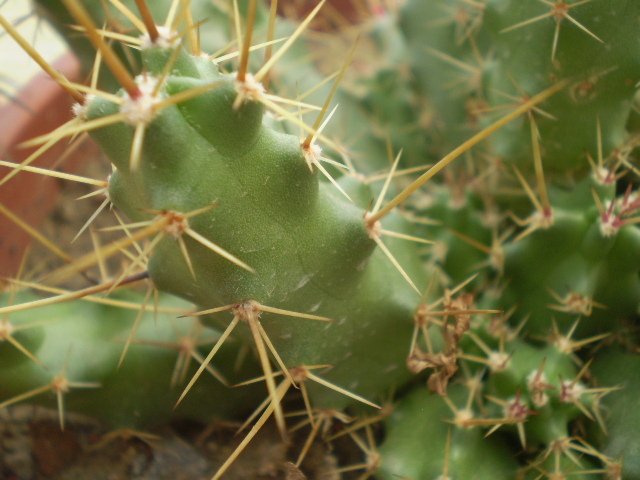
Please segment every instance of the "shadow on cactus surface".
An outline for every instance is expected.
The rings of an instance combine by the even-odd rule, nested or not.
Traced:
[[[49,269],[24,268],[6,283],[0,327],[0,411],[25,403],[55,407],[60,429],[72,412],[98,419],[110,428],[106,441],[128,434],[150,441],[147,433],[174,419],[215,425],[239,420],[243,432],[217,469],[192,478],[245,478],[231,470],[263,429],[271,428],[290,452],[263,478],[494,479],[640,479],[640,371],[636,328],[640,296],[640,202],[637,192],[638,88],[640,80],[640,3],[630,0],[354,1],[360,23],[352,24],[331,4],[317,3],[302,21],[277,16],[278,6],[257,1],[37,1],[37,11],[60,29],[85,65],[88,85],[73,83],[41,64],[77,102],[71,121],[26,143],[36,152],[21,165],[6,163],[0,189],[17,175],[57,175],[28,164],[55,144],[95,141],[111,163],[109,178],[66,177],[68,181],[90,184],[101,200],[99,218],[79,219],[80,236],[91,237],[94,248],[51,263]],[[304,469],[313,444],[359,454],[320,473]],[[3,28],[37,60],[38,55],[1,16]]]

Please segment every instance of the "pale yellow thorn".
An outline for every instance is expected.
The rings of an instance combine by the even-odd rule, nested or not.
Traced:
[[[108,273],[107,267],[105,261],[100,257],[101,247],[100,241],[94,229],[90,227],[89,231],[92,244],[94,251],[99,257],[97,264],[100,273],[101,283],[107,282],[110,277]]]
[[[533,151],[534,155],[534,164],[537,183],[542,209],[543,212],[547,212],[551,209],[546,187],[541,153],[539,140],[540,136],[534,116],[529,113],[531,129]]]
[[[189,48],[189,52],[194,56],[201,56],[199,33],[199,25],[205,21],[195,23],[192,12],[190,8],[190,0],[189,0],[183,4],[183,12],[184,22],[186,26],[186,34],[187,44]]]
[[[378,221],[400,204],[429,180],[462,154],[485,139],[491,134],[498,130],[522,114],[549,98],[563,89],[570,83],[570,79],[565,79],[534,96],[511,112],[473,136],[440,160],[426,172],[413,182],[375,215],[369,220],[372,222]]]
[[[389,186],[392,179],[395,173],[398,164],[402,154],[402,148],[398,153],[386,178],[385,182],[374,207],[371,213],[373,216],[377,213],[381,206]]]
[[[129,164],[130,171],[135,172],[138,168],[140,164],[142,152],[142,148],[145,136],[147,124],[141,122],[136,125],[135,128],[132,144],[130,156],[130,166]]]
[[[82,297],[83,300],[101,304],[113,306],[126,309],[139,310],[142,306],[140,303],[113,299],[88,294]],[[73,294],[75,292],[59,288],[46,286],[41,284],[15,279],[11,279],[10,282],[29,288],[50,293],[61,295]],[[158,311],[164,313],[180,315],[185,313],[185,309],[173,307],[159,307]],[[145,311],[152,311],[153,307],[151,306],[147,306]],[[106,281],[103,285],[107,285]],[[108,289],[104,286],[104,290]]]
[[[69,122],[69,124],[74,123],[70,126],[63,126],[65,130],[58,129],[51,133],[26,142],[21,145],[27,147],[39,144],[43,139],[47,139],[49,137],[54,137],[49,141],[54,140],[53,144],[63,138],[73,136],[83,132],[97,129],[123,122],[127,119],[126,115],[121,113],[117,113],[84,122],[82,122],[78,119],[75,119]],[[0,185],[5,181],[4,178],[0,184]],[[48,142],[45,144],[50,146]]]
[[[388,236],[420,243],[427,244],[435,244],[436,242],[423,239],[419,237],[405,234],[384,229],[382,229],[381,232],[382,235]]]
[[[123,280],[142,262],[147,261],[148,255],[159,242],[164,238],[165,234],[162,230],[154,237],[144,249],[136,258],[135,260],[128,265],[113,283],[111,287],[107,292],[108,296],[114,289],[118,287]]]
[[[67,393],[69,388],[99,388],[103,385],[97,382],[69,382],[64,375],[58,375],[52,383],[51,387],[56,393],[58,404],[58,411],[61,429],[64,430],[64,395]],[[62,388],[58,388],[58,382],[62,382]]]
[[[185,317],[189,317],[205,315],[230,310],[236,307],[236,304],[225,305],[227,306],[218,307],[185,315],[183,316]]]
[[[147,33],[147,30],[144,24],[138,17],[135,13],[126,6],[119,0],[109,0],[110,3],[119,11],[142,33]]]
[[[273,412],[275,408],[274,402],[272,401],[258,421],[239,445],[236,449],[220,468],[212,478],[211,480],[219,480],[248,444],[263,426]],[[275,399],[278,405],[284,396],[290,385],[285,380],[278,388]]]
[[[194,280],[196,279],[196,276],[195,271],[188,252],[186,245],[182,236],[178,236],[177,240],[185,261],[191,273]]]
[[[308,417],[311,424],[314,429],[316,423],[314,419],[313,413],[312,409],[311,404],[306,386],[304,382],[300,382],[299,386],[303,397],[303,400]]]
[[[597,140],[598,160],[598,167],[601,168],[603,167],[603,152],[602,133],[601,129],[600,116],[598,115],[596,119],[597,123],[596,136]]]
[[[215,54],[209,57],[214,63],[219,64],[234,58],[238,57],[239,52],[235,52],[223,55],[215,56]],[[250,47],[249,51],[251,52],[285,41],[287,37],[283,37],[278,39],[272,40],[255,45]],[[230,45],[237,42],[233,41]],[[225,48],[223,51],[227,49]]]
[[[585,27],[585,26],[581,24],[570,15],[567,14],[565,17],[566,18],[579,28],[596,40],[604,44],[605,42],[592,32]],[[571,6],[575,6],[575,3],[574,5]]]
[[[65,76],[53,68],[40,54],[18,31],[4,16],[0,15],[0,24],[6,31],[19,45],[44,71],[64,88],[77,102],[82,103],[84,99],[83,95],[71,88],[62,84],[65,83],[69,83]]]
[[[240,320],[240,316],[236,315],[220,337],[208,355],[201,364],[199,368],[183,391],[175,405],[174,409],[178,406],[195,383],[206,367],[211,361],[213,357],[224,343]]]
[[[84,6],[77,0],[62,0],[68,11],[80,25],[86,29],[88,38],[96,50],[101,50],[104,62],[122,87],[128,92],[131,97],[136,97],[139,89],[133,78],[121,61],[114,52],[104,41],[97,31],[93,21]]]
[[[216,369],[210,364],[204,368],[226,387],[230,387],[228,380]],[[195,360],[202,364],[205,360],[203,356],[199,354],[196,350],[192,350],[191,355]],[[180,383],[183,383],[187,373],[188,373],[187,365],[185,365],[185,368],[180,378]]]
[[[7,341],[22,353],[30,359],[42,367],[46,368],[44,364],[38,359],[21,344],[10,335],[0,338],[0,341],[5,340]],[[17,331],[18,329],[16,326],[15,330]]]
[[[271,313],[287,316],[305,319],[327,322],[337,322],[335,320],[325,317],[309,314],[281,309],[260,304],[257,307],[258,310]]]
[[[159,231],[167,225],[168,219],[162,216],[156,220],[145,228],[138,231],[126,237],[110,243],[102,248],[99,256],[94,252],[90,252],[72,263],[53,272],[46,277],[52,283],[58,283],[63,281],[78,272],[80,272],[93,265],[100,259],[105,259],[119,252],[123,249]]]
[[[359,35],[355,41],[333,85],[331,90],[326,99],[321,110],[316,119],[313,126],[314,131],[316,128],[320,133],[324,127],[320,127],[322,120],[328,109],[332,99],[352,59],[360,39]],[[314,134],[309,133],[305,140],[302,142],[303,147],[308,147],[314,142]]]
[[[61,249],[53,242],[46,237],[40,232],[27,223],[21,218],[6,207],[0,202],[0,213],[4,215],[12,222],[27,233],[31,237],[43,245],[48,249],[67,262],[71,262],[72,258],[65,252]]]
[[[269,14],[269,18],[267,32],[267,40],[271,41],[275,35],[275,26],[278,8],[278,0],[274,0],[270,2]],[[267,62],[271,57],[273,53],[273,49],[271,45],[268,45],[265,51],[264,61]],[[263,80],[263,85],[266,91],[269,89],[270,80],[270,76],[268,73]]]
[[[134,324],[126,341],[124,348],[119,360],[118,364],[116,368],[118,370],[122,364],[130,346],[134,338],[147,305],[153,291],[154,287],[150,285],[148,288],[139,311],[134,322]]]
[[[513,25],[504,29],[500,30],[500,33],[505,33],[512,30],[523,27],[536,22],[553,16],[553,13],[550,12],[531,18]]]
[[[48,139],[45,143],[26,159],[22,162],[4,177],[0,181],[0,187],[12,178],[26,166],[27,166],[39,157],[61,139],[62,137],[55,136],[52,138]],[[64,127],[77,122],[75,119],[62,126]],[[54,133],[58,131],[57,129]]]
[[[238,429],[234,434],[237,435],[246,429],[260,413],[264,411],[268,407],[271,402],[271,399],[268,395],[261,403],[251,414]],[[279,385],[278,389],[284,384],[291,385],[289,381],[286,379]],[[259,379],[264,381],[264,375]]]
[[[460,315],[483,314],[500,314],[504,312],[501,310],[477,309],[468,309],[466,310],[457,310],[441,311],[429,312],[429,316],[445,316]]]
[[[85,296],[104,291],[110,288],[113,282],[108,282],[108,283],[97,285],[80,290],[66,293],[56,296],[10,306],[0,308],[0,314],[10,313],[32,309],[64,302],[71,300],[85,297]],[[17,280],[11,280],[14,282],[22,282]]]
[[[449,55],[434,49],[430,47],[424,47],[427,51],[437,57],[446,62],[463,70],[473,74],[477,74],[481,71],[478,67],[474,67],[463,62]]]
[[[310,416],[312,426],[312,430],[307,438],[295,464],[296,467],[299,467],[304,459],[309,450],[311,446],[313,441],[317,435],[317,433],[322,423],[319,420],[314,423],[313,419],[313,415]]]
[[[33,397],[50,390],[51,386],[50,384],[47,384],[11,398],[5,401],[0,403],[0,410],[8,406],[18,403],[22,401]]]
[[[340,169],[344,172],[353,171],[352,166],[346,165],[329,158],[322,156],[321,155],[320,160],[323,162],[327,163],[336,167]]]
[[[310,133],[308,139],[310,136],[311,140],[310,144],[312,144],[315,140],[318,135],[321,135],[326,126],[335,113],[339,105],[340,104],[336,104],[335,106],[327,117],[321,124],[314,135]],[[315,124],[313,128],[315,129]],[[303,141],[303,145],[304,147],[304,143]]]
[[[360,402],[378,409],[381,409],[381,407],[374,403],[364,398],[321,378],[310,372],[307,373],[308,378],[320,384],[348,397]]]
[[[258,322],[257,315],[245,319],[249,324],[262,368],[265,375],[265,379],[271,400],[271,404],[274,408],[276,423],[282,439],[286,444],[287,440],[287,434],[285,421],[281,405],[276,392],[276,387],[274,379],[273,372],[270,361],[257,325]]]
[[[35,173],[56,178],[62,179],[95,186],[104,187],[108,186],[108,182],[72,174],[51,170],[45,168],[22,165],[17,163],[1,160],[0,161],[0,166],[4,166],[10,168],[23,170],[27,172]]]
[[[235,388],[265,381],[266,377],[263,375],[232,385],[231,388]],[[283,371],[278,371],[280,372],[274,372],[273,376],[275,377],[284,376]],[[268,399],[265,401],[268,402]]]
[[[266,93],[262,96],[277,103],[281,103],[285,104],[299,107],[307,109],[306,111],[310,111],[313,110],[317,111],[322,108],[314,105],[302,102],[298,100],[294,99],[289,99],[275,95]]]
[[[66,129],[75,125],[82,122],[79,118],[73,118],[72,119],[61,125],[54,130],[43,135],[31,138],[31,139],[23,142],[18,145],[19,148],[27,148],[39,145],[45,144],[53,138],[57,140],[63,139],[65,135],[62,132]],[[26,160],[20,164],[26,164],[31,163],[26,161]]]
[[[95,219],[104,209],[110,203],[110,199],[106,198],[102,203],[89,218],[78,232],[71,242],[72,243],[84,232]]]
[[[445,454],[443,472],[442,479],[449,479],[448,474],[450,458],[451,444],[451,427],[449,427],[447,433],[447,437],[445,450]]]
[[[336,71],[325,78],[317,84],[307,90],[301,94],[297,95],[297,100],[301,100],[314,93],[324,85],[336,77],[341,71]]]
[[[172,26],[174,22],[178,8],[182,1],[183,0],[173,0],[164,23],[165,28],[168,28]]]
[[[151,225],[155,220],[148,220],[126,224],[122,224],[114,226],[100,228],[99,231],[102,232],[123,231],[128,231],[133,228],[137,228],[144,227]]]
[[[254,76],[256,81],[260,82],[273,66],[286,52],[290,47],[304,31],[322,7],[326,0],[322,0],[296,29],[283,45],[263,66]]]
[[[151,96],[154,97],[158,97],[160,90],[164,85],[167,78],[173,70],[176,62],[182,50],[182,44],[178,44],[173,47],[173,51],[157,80]]]
[[[276,361],[282,370],[282,372],[289,380],[293,386],[297,388],[296,384],[289,371],[272,343],[269,338],[266,332],[262,326],[259,320],[257,320],[256,323],[259,332]],[[273,378],[277,373],[272,375]]]
[[[517,175],[520,182],[531,202],[537,211],[541,212],[543,211],[542,204],[538,200],[535,194],[516,166],[514,164],[513,168]]]
[[[394,174],[394,178],[405,175],[421,171],[426,170],[433,165],[423,165],[421,166],[398,170]],[[368,177],[363,182],[367,184],[384,179],[388,178],[388,172],[378,174],[374,174]]]
[[[90,86],[93,90],[98,90],[98,81],[100,73],[100,68],[102,64],[102,54],[98,49],[95,55],[94,62],[91,75]]]
[[[418,295],[422,295],[419,290],[409,276],[397,261],[393,255],[388,249],[384,243],[378,237],[374,235],[372,238],[377,244],[399,272],[411,287],[415,290]]]
[[[244,41],[240,46],[241,54],[239,67],[237,71],[237,79],[240,83],[245,81],[248,67],[250,49],[254,28],[257,5],[257,0],[250,0],[247,15],[247,22]],[[236,0],[234,0],[234,9],[236,6]]]
[[[233,21],[235,29],[235,33],[236,41],[238,45],[238,51],[243,51],[243,38],[241,24],[241,16],[239,11],[238,0],[232,0],[233,14]]]
[[[96,32],[103,38],[106,38],[111,40],[115,40],[122,43],[131,45],[139,48],[143,43],[141,39],[126,34],[115,32],[109,30],[101,29],[96,28]],[[86,28],[79,26],[71,26],[70,28],[78,32],[82,33],[86,33]]]
[[[351,198],[345,191],[321,164],[322,163],[318,162],[314,164],[330,182],[339,190],[341,194],[347,198],[348,200],[352,202]]]
[[[184,214],[185,219],[186,218],[190,218],[207,212],[218,206],[218,205],[217,201],[212,203],[204,206],[193,210]],[[162,212],[158,211],[156,212],[160,213]]]
[[[192,238],[219,255],[227,260],[244,269],[251,273],[255,273],[255,270],[239,259],[230,253],[220,247],[208,239],[189,227],[184,229],[184,233],[188,234]]]
[[[343,152],[343,149],[333,141],[324,135],[319,134],[318,132],[308,125],[294,116],[293,114],[274,102],[263,96],[260,96],[258,100],[271,110],[284,118],[288,121],[301,128],[306,132],[310,132],[316,135],[316,138],[331,148],[339,152]]]
[[[210,90],[224,86],[227,82],[224,80],[216,80],[216,81],[188,89],[177,93],[159,101],[153,104],[153,110],[157,112],[168,106],[175,105],[189,100],[193,98],[197,97]]]
[[[462,240],[466,243],[474,247],[484,253],[489,254],[493,253],[491,247],[487,246],[468,236],[456,231],[452,229],[446,229],[451,233],[458,238]]]

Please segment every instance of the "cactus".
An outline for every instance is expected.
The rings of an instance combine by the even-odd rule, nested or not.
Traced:
[[[322,4],[297,28],[282,24],[291,37],[260,67],[249,49],[260,26],[273,27],[265,7],[254,1],[243,3],[237,70],[230,74],[201,51],[219,48],[226,17],[207,2],[193,2],[195,15],[179,8],[161,29],[154,24],[170,8],[158,1],[151,12],[139,1],[141,40],[131,37],[141,68],[132,74],[100,36],[92,19],[106,18],[100,6],[65,0],[64,5],[98,51],[121,89],[112,93],[58,81],[79,101],[73,121],[31,144],[45,144],[88,130],[114,167],[103,190],[111,204],[128,217],[127,235],[49,274],[47,284],[58,284],[138,242],[144,242],[115,280],[49,301],[21,299],[0,312],[11,313],[118,287],[148,277],[152,287],[194,303],[191,320],[215,333],[217,340],[180,394],[155,383],[149,387],[162,402],[154,411],[145,392],[131,398],[132,410],[121,410],[115,398],[137,381],[133,355],[161,371],[172,368],[164,350],[156,360],[138,342],[166,342],[172,331],[142,322],[126,334],[126,326],[111,324],[101,336],[128,338],[124,346],[92,338],[112,312],[93,307],[92,322],[76,332],[81,351],[106,351],[97,368],[73,371],[79,380],[102,388],[64,394],[67,407],[100,417],[114,428],[146,428],[152,420],[179,415],[203,420],[243,415],[253,402],[255,426],[214,478],[218,479],[272,414],[284,439],[288,434],[283,410],[287,391],[300,390],[313,428],[297,464],[322,425],[327,438],[344,410],[360,418],[344,431],[364,453],[363,478],[568,478],[637,478],[636,418],[619,412],[633,407],[633,357],[593,347],[623,331],[640,307],[640,235],[632,153],[638,141],[632,110],[640,79],[639,4],[631,0],[447,2],[408,0],[399,7],[374,8],[362,30],[366,50],[354,62],[370,62],[362,78],[345,75],[346,65],[334,65],[345,86],[312,105],[267,93],[262,81],[281,92],[296,92],[297,82],[322,78],[319,65],[301,63],[317,48],[299,37]],[[60,369],[69,324],[53,322],[20,332],[0,352],[10,375],[3,378],[4,406],[53,387],[42,368]],[[213,378],[200,378],[205,368],[220,366],[226,379],[235,349],[229,336],[256,351],[241,379],[261,372],[268,395],[260,407],[256,395],[229,393]],[[194,24],[205,9],[212,11],[211,32],[197,41]],[[82,317],[88,305],[76,300],[56,307]],[[385,439],[376,447],[371,424],[384,418]],[[374,409],[391,397],[396,404],[378,415]],[[275,60],[282,60],[288,68],[272,72]],[[27,327],[35,317],[21,312]],[[216,397],[215,406],[199,400]]]

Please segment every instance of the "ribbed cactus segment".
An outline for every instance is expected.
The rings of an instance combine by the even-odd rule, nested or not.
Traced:
[[[381,465],[377,476],[383,480],[399,478],[420,479],[453,478],[498,479],[514,479],[518,467],[507,444],[502,439],[494,437],[484,440],[482,431],[478,428],[465,428],[442,420],[456,421],[450,408],[442,398],[431,394],[425,389],[418,389],[407,396],[386,421],[387,434],[384,441],[380,447]],[[469,394],[468,390],[460,385],[450,387],[448,395],[451,402],[463,409]],[[461,414],[472,416],[473,412],[465,412]]]
[[[117,168],[110,180],[110,199],[134,220],[154,217],[144,211],[188,213],[216,205],[212,208],[188,219],[188,228],[237,257],[245,267],[221,257],[192,238],[184,238],[193,273],[176,239],[169,234],[156,245],[148,267],[156,287],[182,296],[207,309],[251,300],[270,307],[326,317],[337,321],[336,325],[263,313],[261,323],[287,366],[335,365],[325,377],[365,395],[379,395],[381,385],[393,386],[407,378],[403,356],[396,353],[405,350],[413,325],[412,314],[421,299],[372,240],[364,222],[365,210],[349,202],[337,188],[318,180],[318,172],[311,173],[300,138],[275,132],[262,124],[262,105],[250,99],[234,109],[237,83],[234,75],[220,76],[211,61],[181,54],[172,75],[166,79],[157,100],[209,84],[215,87],[186,102],[164,108],[147,123],[137,170],[129,166],[135,127],[122,123],[92,133]],[[407,265],[407,273],[419,285],[426,286],[424,271],[410,261],[418,248],[405,240],[385,240],[401,265]],[[88,109],[88,119],[103,117],[123,109],[107,100],[95,98]],[[149,72],[138,80],[153,85],[152,73],[163,69],[153,62],[171,56],[153,49],[142,53]],[[398,216],[385,221],[385,228],[409,232],[411,225]],[[215,315],[217,325],[227,325],[233,317],[227,311]],[[384,377],[377,374],[381,369],[390,373]],[[251,339],[247,328],[243,335]]]
[[[637,433],[640,428],[640,415],[637,407],[640,390],[640,358],[636,352],[630,352],[618,347],[605,349],[597,354],[592,366],[592,371],[599,384],[604,387],[611,387],[620,389],[603,398],[602,403],[603,415],[609,432],[594,431],[594,441],[601,446],[602,452],[606,457],[605,465],[608,474],[614,478],[616,473],[625,479],[634,480],[640,478],[640,440]]]
[[[492,0],[487,3],[482,24],[494,39],[495,59],[488,73],[486,87],[487,103],[492,107],[510,103],[507,94],[517,99],[540,91],[559,79],[571,78],[573,82],[569,88],[543,105],[538,117],[545,168],[549,171],[588,171],[587,152],[595,158],[598,151],[596,131],[599,120],[602,130],[602,148],[605,155],[624,144],[626,127],[640,75],[640,43],[637,36],[637,18],[640,13],[640,6],[636,1],[602,0],[589,2]],[[530,164],[531,140],[527,123],[524,119],[511,125],[495,136],[492,143],[498,156],[519,164]]]
[[[530,315],[527,327],[532,333],[545,334],[550,328],[548,318],[551,309],[561,331],[568,331],[577,316],[581,317],[578,329],[581,335],[609,330],[611,318],[623,318],[633,314],[640,303],[640,283],[637,276],[640,266],[640,230],[634,224],[626,224],[622,212],[633,212],[633,195],[614,197],[613,184],[601,188],[589,177],[572,189],[552,188],[549,192],[553,213],[553,225],[546,229],[540,228],[523,239],[505,246],[505,278],[510,279],[500,303],[505,306],[517,303],[522,314]],[[615,207],[610,211],[599,212],[597,201],[607,206],[614,202]]]
[[[307,96],[306,91],[344,65],[336,43],[317,34],[312,41],[297,43],[269,73],[269,91],[302,99],[304,103],[280,100],[263,89],[262,54],[242,52],[239,73],[201,53],[193,35],[164,34],[162,43],[145,39],[138,52],[142,73],[115,95],[94,92],[78,110],[78,122],[103,122],[90,133],[114,165],[107,196],[133,222],[132,231],[146,230],[142,252],[129,269],[144,265],[155,287],[193,302],[203,323],[257,351],[271,400],[257,425],[273,412],[282,435],[286,427],[278,395],[295,383],[304,398],[314,435],[328,435],[331,427],[318,418],[337,418],[358,403],[383,402],[399,390],[377,451],[369,429],[367,449],[358,440],[358,422],[346,430],[367,455],[368,472],[383,480],[517,479],[591,480],[599,477],[640,479],[637,355],[610,350],[599,353],[596,344],[622,331],[640,312],[640,205],[633,154],[637,149],[638,116],[632,117],[640,83],[640,3],[636,0],[407,0],[395,9],[390,2],[370,2],[372,13],[342,86],[319,119],[334,115],[319,135],[314,105],[323,105],[330,81]],[[114,399],[152,375],[140,367],[172,369],[166,350],[134,343],[119,370],[114,369],[122,344],[103,341],[127,336],[126,322],[78,322],[82,346],[72,348],[71,360],[95,350],[96,364],[69,363],[68,378],[100,382],[103,389],[69,393],[66,405],[119,426],[137,426],[174,415],[165,411],[177,392],[161,393],[156,382],[126,398],[140,407],[119,410]],[[61,369],[62,326],[84,311],[106,320],[116,315],[106,307],[72,306],[60,311],[70,319],[19,332],[21,345],[49,368],[48,372],[18,349],[0,348],[0,366],[10,374],[6,392],[14,396],[51,381],[49,373]],[[219,394],[220,384],[197,376],[176,414],[201,419],[238,413],[227,404],[238,396],[254,404],[264,395],[248,399],[241,390]],[[217,49],[230,28],[224,13],[210,2],[194,0],[193,26],[211,11],[211,29],[203,22],[201,49]],[[387,212],[383,202],[443,156],[448,164],[394,210]],[[134,338],[166,341],[169,330],[144,323]],[[320,173],[321,145],[347,165],[330,165],[331,183]],[[483,129],[516,108],[520,116],[486,137]],[[552,88],[557,92],[525,113],[530,98]],[[256,24],[266,27],[266,6],[258,4]],[[284,21],[275,37],[293,34],[295,26]],[[327,56],[313,50],[324,41],[333,48]],[[224,345],[217,354],[229,358],[236,350]],[[253,43],[262,41],[261,27],[254,27]],[[171,1],[155,4],[164,17]],[[397,153],[393,177],[384,177]],[[444,156],[474,135],[455,155]],[[380,223],[370,220],[375,212],[385,213]],[[637,339],[628,334],[627,343],[637,350]],[[249,2],[239,2],[242,17]]]
[[[29,402],[60,409],[62,424],[66,412],[82,413],[98,419],[113,428],[144,429],[170,418],[186,418],[207,422],[217,418],[240,417],[252,409],[251,396],[263,395],[263,386],[230,389],[209,373],[180,407],[174,410],[180,391],[179,379],[196,371],[192,364],[184,373],[174,368],[181,362],[191,358],[188,341],[210,343],[218,337],[213,331],[196,327],[192,319],[177,322],[174,315],[181,310],[187,311],[188,303],[163,296],[158,306],[161,312],[169,307],[173,313],[158,313],[154,322],[153,308],[141,316],[135,336],[123,358],[123,351],[137,315],[135,310],[78,300],[10,314],[3,319],[3,326],[11,329],[11,340],[0,343],[0,355],[3,367],[1,404],[11,404],[16,397],[26,395]],[[229,345],[224,348],[215,366],[228,383],[258,373],[255,363],[246,363],[240,372],[232,371],[239,345]],[[143,303],[143,294],[112,295],[106,302]],[[33,295],[19,294],[15,300],[22,303],[39,299]],[[31,397],[29,393],[39,389],[39,393]],[[17,348],[15,344],[21,346],[29,355]]]

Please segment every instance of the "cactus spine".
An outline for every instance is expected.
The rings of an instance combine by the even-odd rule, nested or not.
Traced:
[[[155,287],[193,302],[203,323],[218,330],[221,336],[179,399],[186,401],[202,388],[200,374],[211,360],[218,365],[230,335],[255,348],[270,399],[256,425],[273,413],[284,437],[286,429],[281,403],[287,387],[301,387],[310,412],[375,407],[417,375],[437,397],[422,387],[398,399],[399,405],[386,422],[387,436],[378,451],[351,432],[368,457],[364,476],[376,472],[380,478],[461,478],[476,474],[480,478],[590,478],[623,470],[628,478],[638,478],[631,421],[613,413],[611,440],[600,434],[609,419],[600,409],[603,402],[617,409],[629,401],[618,392],[619,380],[606,378],[607,367],[591,375],[591,347],[624,327],[622,322],[636,315],[640,304],[638,205],[633,181],[621,177],[626,170],[636,173],[630,157],[638,139],[630,118],[640,76],[640,48],[636,33],[640,7],[633,1],[595,0],[578,2],[494,0],[450,4],[409,0],[399,8],[374,9],[368,39],[390,57],[337,95],[344,105],[324,128],[325,108],[315,119],[289,112],[262,85],[272,65],[250,69],[248,48],[254,23],[266,21],[266,12],[255,2],[249,2],[238,70],[229,74],[204,54],[193,36],[194,19],[184,11],[185,41],[171,28],[158,28],[143,13],[142,40],[129,40],[138,46],[143,73],[132,77],[95,33],[92,39],[122,87],[116,94],[93,91],[77,109],[75,125],[58,131],[62,137],[87,129],[115,167],[108,183],[108,199],[131,220],[132,238],[147,242],[115,284],[143,267]],[[337,137],[342,125],[348,136],[364,138],[349,165],[324,164],[326,152],[346,154]],[[444,158],[404,190],[399,172]],[[90,255],[52,275],[57,281],[99,260]],[[78,2],[69,0],[65,5],[87,32],[94,31]],[[390,164],[394,151],[404,148],[384,182],[374,183],[375,171]],[[300,139],[272,119],[273,112],[305,130]],[[268,80],[293,92],[296,76],[286,72]],[[572,428],[587,424],[597,433],[575,438]],[[422,185],[464,152],[465,158],[444,170],[443,178]],[[372,128],[392,121],[387,141]],[[13,352],[16,362],[38,369],[36,361]],[[426,255],[420,248],[424,238],[437,242]],[[8,381],[15,396],[27,388]],[[278,385],[273,371],[279,369],[286,375]],[[404,61],[411,74],[394,71]],[[595,366],[609,361],[599,353]],[[421,455],[428,441],[437,446]],[[108,418],[117,427],[123,420]]]

